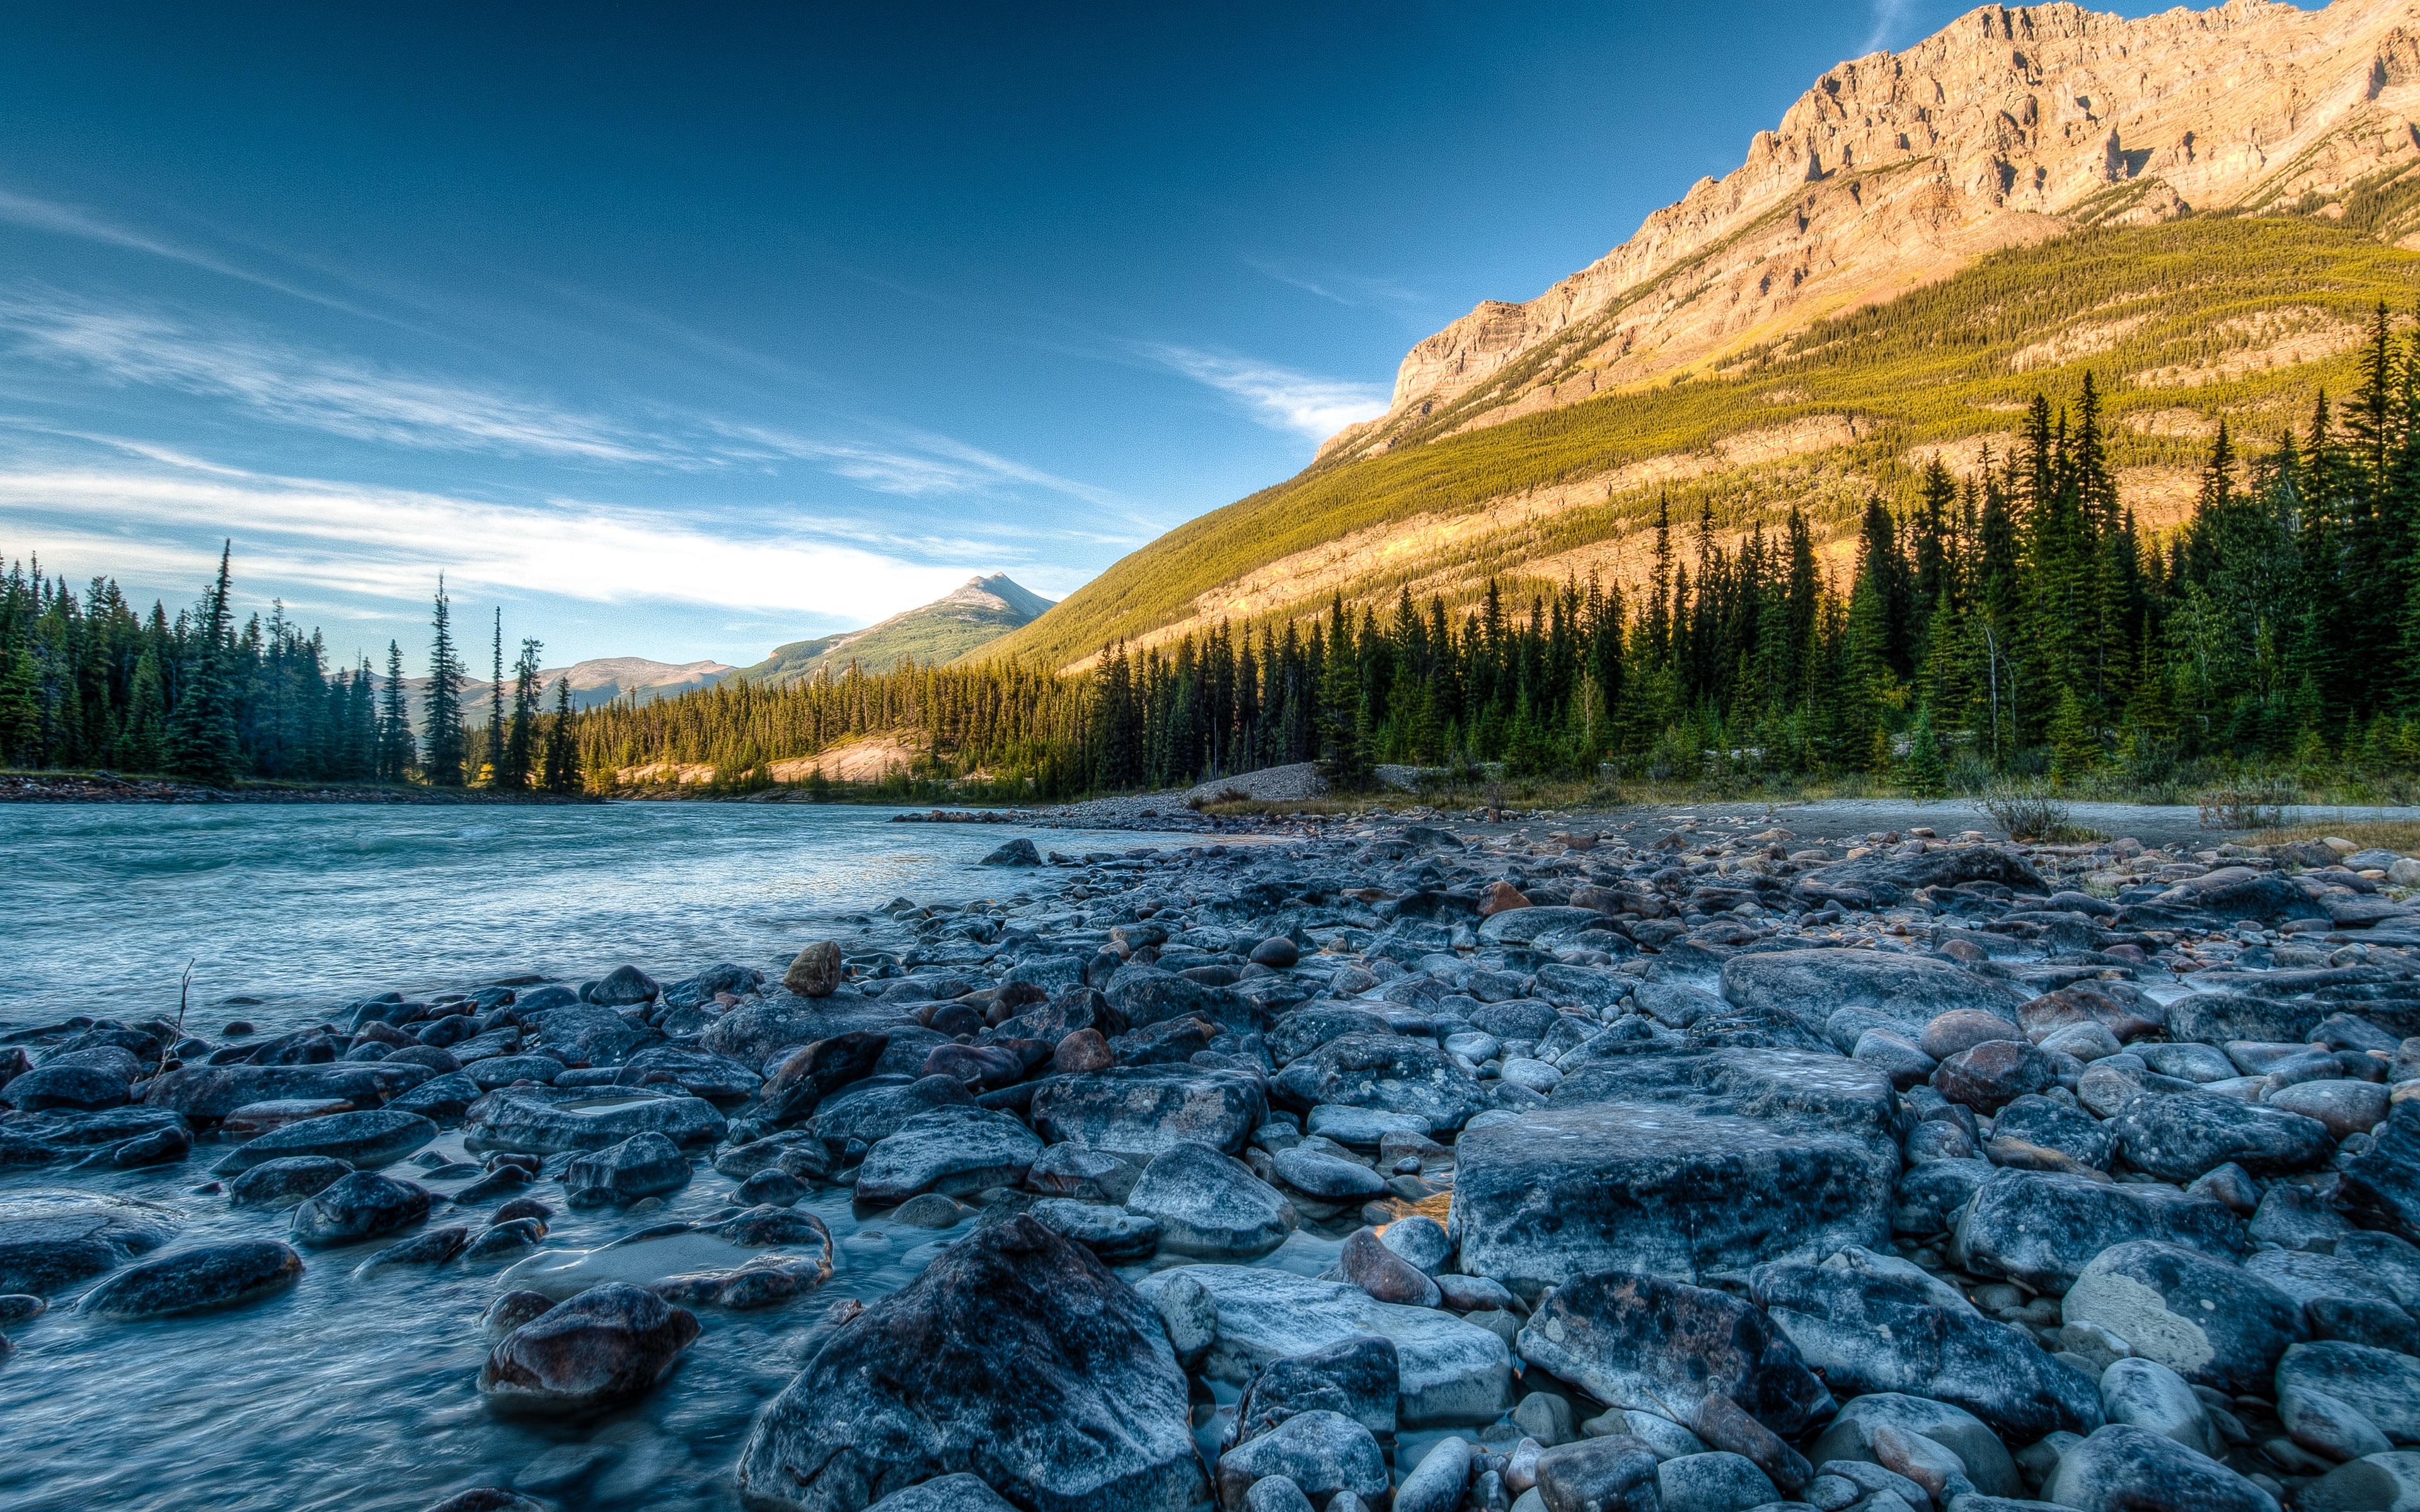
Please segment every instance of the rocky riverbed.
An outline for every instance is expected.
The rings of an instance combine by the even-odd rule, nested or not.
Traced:
[[[995,898],[954,906],[898,899],[768,970],[735,964],[665,982],[628,964],[580,983],[520,980],[360,1000],[290,1033],[90,1014],[8,1026],[0,1063],[0,1389],[19,1465],[0,1484],[24,1504],[238,1505],[407,1504],[943,1509],[1750,1512],[2420,1507],[2420,860],[2328,844],[2025,847],[1921,829],[1815,839],[1736,811],[1656,835],[1477,833],[1399,818],[1340,824],[1290,842],[1061,855],[1020,840],[1001,848]],[[255,1389],[203,1436],[164,1423],[240,1367]],[[173,1464],[231,1448],[246,1464],[199,1484]],[[149,1382],[101,1412],[107,1362]]]

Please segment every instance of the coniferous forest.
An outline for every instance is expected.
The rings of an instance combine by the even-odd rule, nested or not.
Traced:
[[[237,627],[232,614],[231,545],[199,603],[171,617],[163,604],[140,616],[113,581],[99,578],[80,595],[66,583],[17,563],[0,578],[0,765],[39,769],[100,769],[170,776],[222,788],[241,779],[347,784],[402,783],[571,793],[582,788],[571,738],[568,685],[558,687],[555,714],[543,712],[535,640],[523,640],[508,696],[499,690],[478,739],[465,730],[462,665],[452,637],[450,603],[441,582],[434,602],[429,667],[416,734],[403,678],[401,647],[390,641],[383,678],[367,664],[332,668],[322,635],[303,632],[279,607]],[[503,634],[499,618],[494,652],[503,668]]]
[[[2222,424],[2209,449],[2194,514],[2175,532],[2148,535],[2119,501],[2099,393],[2035,397],[2013,451],[1960,478],[1933,461],[1900,507],[1869,501],[1846,583],[1828,579],[1804,519],[1724,544],[1710,512],[1655,521],[1651,570],[1628,591],[1596,582],[1491,584],[1475,600],[1332,608],[1311,621],[1232,625],[1141,650],[1111,645],[1080,675],[1008,663],[847,672],[776,688],[737,680],[663,702],[571,712],[567,684],[545,709],[534,640],[506,667],[501,619],[494,628],[495,695],[487,710],[463,708],[464,663],[440,584],[415,740],[395,645],[385,669],[328,667],[323,642],[276,613],[234,626],[226,564],[194,609],[140,616],[106,580],[82,594],[18,568],[0,583],[0,759],[19,766],[105,766],[224,781],[235,777],[571,790],[660,762],[712,766],[715,790],[765,786],[772,764],[874,734],[908,735],[921,761],[891,787],[951,785],[993,798],[1161,788],[1311,759],[1349,786],[1383,762],[1453,768],[1497,762],[1513,777],[1647,777],[1737,788],[1864,777],[1922,795],[1976,788],[1998,776],[2042,777],[2071,790],[2169,798],[2250,779],[2409,797],[2420,764],[2420,336],[2396,341],[2381,309],[2352,393],[2319,400],[2302,433],[2241,444]]]

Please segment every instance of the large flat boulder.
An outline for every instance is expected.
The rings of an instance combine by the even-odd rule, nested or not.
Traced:
[[[117,1268],[168,1242],[181,1227],[181,1214],[167,1206],[147,1201],[63,1190],[34,1190],[0,1199],[0,1294],[47,1295]]]
[[[1344,1105],[1406,1116],[1421,1120],[1432,1134],[1455,1130],[1489,1104],[1478,1081],[1434,1041],[1408,1036],[1354,1034],[1335,1039],[1290,1063],[1271,1084],[1275,1100],[1300,1112],[1320,1105]]]
[[[1257,1267],[1206,1264],[1163,1270],[1141,1282],[1137,1289],[1156,1305],[1168,1288],[1193,1286],[1206,1293],[1215,1313],[1215,1328],[1201,1369],[1213,1379],[1242,1386],[1259,1367],[1373,1334],[1390,1339],[1397,1350],[1400,1416],[1405,1427],[1491,1422],[1510,1401],[1511,1353],[1503,1338],[1448,1311],[1377,1302],[1355,1286]]]
[[[918,1279],[840,1326],[756,1422],[739,1458],[738,1486],[750,1504],[820,1512],[856,1512],[905,1488],[950,1474],[971,1473],[1032,1512],[1191,1512],[1209,1493],[1190,1428],[1186,1380],[1154,1311],[1087,1252],[1026,1216],[985,1227],[941,1253]]]
[[[722,1137],[726,1122],[710,1103],[687,1095],[664,1097],[621,1089],[572,1090],[515,1088],[488,1092],[470,1106],[465,1117],[464,1144],[471,1151],[500,1150],[542,1154],[602,1149],[643,1133],[661,1134],[678,1146],[710,1143]]]
[[[2101,1252],[2130,1241],[2157,1240],[2234,1261],[2251,1247],[2242,1221],[2221,1203],[2165,1185],[2114,1183],[2065,1173],[2002,1168],[1978,1188],[1955,1223],[1950,1257],[1962,1268],[1978,1273],[2006,1276],[2038,1291],[2061,1295]]]
[[[1952,1010],[1980,1010],[2007,1019],[2013,1027],[2025,995],[2009,983],[1981,976],[1939,958],[1869,949],[1823,949],[1766,951],[1733,956],[1722,967],[1722,995],[1735,1007],[1786,1016],[1812,1032],[1822,1032],[1832,1014],[1845,1008],[1864,1008],[1914,1029]]]
[[[1185,1065],[1127,1066],[1049,1078],[1037,1086],[1027,1113],[1034,1130],[1049,1141],[1147,1159],[1187,1141],[1210,1145],[1231,1154],[1240,1151],[1252,1130],[1267,1120],[1267,1100],[1259,1080],[1248,1075]]]
[[[367,1062],[293,1065],[187,1066],[163,1073],[146,1084],[143,1101],[147,1106],[169,1109],[197,1122],[214,1122],[249,1104],[272,1101],[341,1099],[361,1109],[372,1108],[433,1076],[428,1067]]]
[[[1612,1270],[1693,1282],[1781,1258],[1817,1259],[1845,1245],[1884,1246],[1901,1162],[1890,1121],[1891,1088],[1880,1071],[1840,1057],[1793,1050],[1735,1050],[1676,1056],[1640,1056],[1592,1067],[1558,1088],[1551,1105],[1511,1121],[1473,1130],[1460,1139],[1451,1227],[1466,1269],[1529,1295],[1579,1274]]]

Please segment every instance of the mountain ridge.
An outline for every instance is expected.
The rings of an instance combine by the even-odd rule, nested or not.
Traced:
[[[887,618],[862,629],[785,644],[753,666],[737,670],[737,675],[776,687],[829,672],[836,674],[854,662],[868,671],[889,671],[909,658],[922,663],[946,662],[976,654],[1001,637],[1032,623],[1054,606],[1001,573],[976,577],[939,599]]]
[[[2071,398],[2086,370],[2098,374],[2118,437],[2121,498],[2159,530],[2189,509],[2199,455],[2219,418],[2247,437],[2301,423],[2316,388],[2341,383],[2377,300],[2408,310],[2420,291],[2420,0],[2342,0],[2321,11],[2237,0],[2132,22],[2067,5],[1976,9],[1904,53],[1871,54],[1827,69],[1729,177],[1702,180],[1607,255],[1526,304],[1486,303],[1407,353],[1388,414],[1336,435],[1304,472],[1186,524],[1115,564],[1042,619],[990,649],[1078,671],[1112,640],[1143,647],[1224,621],[1273,623],[1323,611],[1332,596],[1381,608],[1401,590],[1466,603],[1490,579],[1636,579],[1659,497],[1683,518],[1707,510],[1716,540],[1733,540],[1803,508],[1837,567],[1865,496],[1902,501],[1931,455],[1965,469],[2004,443],[2033,392]]]

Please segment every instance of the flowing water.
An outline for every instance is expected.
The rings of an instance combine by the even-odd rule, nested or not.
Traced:
[[[194,962],[192,1026],[210,1037],[239,1014],[271,1030],[320,1020],[344,1000],[388,989],[423,993],[530,970],[578,979],[629,960],[667,980],[723,960],[774,968],[800,943],[902,893],[923,901],[1009,895],[1033,875],[977,868],[979,856],[1018,833],[1061,851],[1126,851],[1143,837],[997,826],[892,825],[889,810],[632,803],[574,808],[9,806],[0,844],[0,1025],[53,1022],[73,1011],[138,1019],[174,1011],[185,964]],[[111,1323],[81,1319],[64,1295],[45,1316],[10,1330],[15,1350],[0,1359],[0,1506],[22,1512],[97,1508],[226,1512],[410,1512],[471,1485],[519,1485],[565,1507],[734,1508],[732,1468],[752,1419],[814,1349],[830,1304],[894,1291],[963,1228],[940,1234],[853,1213],[846,1193],[828,1188],[806,1201],[836,1238],[835,1277],[811,1299],[754,1313],[702,1309],[705,1332],[668,1383],[619,1413],[574,1425],[495,1414],[473,1389],[498,1267],[397,1268],[354,1276],[378,1243],[309,1254],[298,1287],[264,1304],[163,1322]],[[283,1215],[194,1192],[223,1145],[205,1141],[187,1164],[146,1172],[0,1175],[0,1196],[67,1185],[168,1203],[184,1214],[178,1244],[282,1233]],[[706,1170],[657,1211],[558,1213],[546,1248],[581,1250],[654,1223],[703,1217],[726,1204],[730,1182]],[[1335,1246],[1300,1234],[1266,1262],[1316,1272]],[[461,1159],[458,1133],[430,1148]]]

